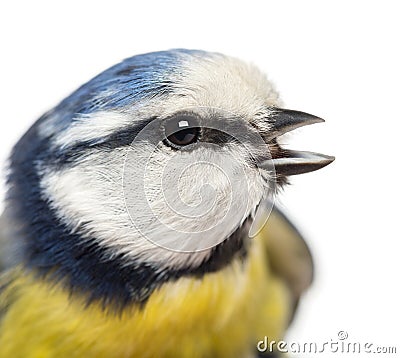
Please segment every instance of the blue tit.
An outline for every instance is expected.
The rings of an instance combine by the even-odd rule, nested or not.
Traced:
[[[283,337],[302,294],[312,281],[313,267],[310,252],[298,231],[273,204],[274,195],[285,185],[289,176],[317,170],[331,163],[335,158],[321,154],[286,149],[279,143],[280,135],[302,126],[322,122],[320,118],[306,113],[283,108],[277,92],[264,74],[254,66],[221,54],[195,50],[179,49],[133,56],[106,70],[82,86],[36,121],[13,148],[9,161],[7,199],[1,220],[0,357],[251,357],[272,352],[257,352],[257,342],[265,336],[277,340]]]

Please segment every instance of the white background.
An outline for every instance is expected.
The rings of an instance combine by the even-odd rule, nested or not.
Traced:
[[[304,234],[314,253],[317,270],[315,283],[303,301],[300,312],[288,336],[288,341],[336,341],[338,330],[348,331],[350,341],[368,342],[384,345],[400,345],[398,337],[399,303],[399,191],[399,135],[400,57],[399,52],[400,20],[396,2],[280,1],[246,1],[235,4],[231,1],[163,2],[114,2],[87,1],[64,1],[2,2],[0,11],[1,55],[0,77],[1,101],[0,159],[3,163],[13,144],[36,118],[94,75],[124,58],[143,52],[180,47],[218,51],[251,61],[266,71],[279,90],[287,108],[302,110],[325,118],[327,123],[305,128],[294,133],[286,140],[292,148],[313,150],[337,156],[336,162],[323,170],[295,178],[279,200]]]

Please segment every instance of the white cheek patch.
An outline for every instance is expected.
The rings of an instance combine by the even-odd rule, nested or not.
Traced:
[[[43,170],[41,184],[43,194],[51,203],[60,220],[74,232],[79,232],[82,236],[95,238],[99,245],[109,249],[110,255],[124,254],[127,259],[132,258],[139,262],[155,264],[159,267],[170,267],[178,269],[189,266],[198,266],[208,258],[212,247],[221,242],[239,227],[260,201],[265,190],[265,183],[254,173],[254,169],[248,169],[244,176],[238,164],[228,162],[226,156],[209,152],[190,159],[198,165],[192,166],[180,177],[175,178],[174,170],[170,171],[170,179],[163,183],[163,174],[171,159],[168,153],[159,150],[148,163],[149,169],[144,179],[136,174],[137,169],[128,173],[130,181],[129,193],[123,185],[123,170],[128,148],[120,148],[109,152],[95,152],[74,166],[57,172]],[[143,186],[149,212],[140,200],[128,201],[138,197],[141,192]],[[166,189],[164,184],[171,185],[177,183],[177,191]],[[182,206],[176,206],[178,199],[187,211],[182,215]],[[212,189],[211,191],[204,190],[205,185]],[[215,164],[203,164],[206,160]],[[142,146],[143,156],[146,147]],[[176,192],[177,197],[170,196]]]
[[[44,171],[41,186],[44,196],[51,202],[51,206],[55,211],[61,221],[74,232],[79,232],[83,237],[93,237],[97,240],[99,245],[109,249],[110,255],[124,254],[129,261],[130,257],[140,262],[155,263],[161,268],[167,266],[178,268],[188,265],[198,265],[209,256],[209,252],[204,251],[195,255],[191,255],[174,252],[160,247],[143,237],[132,222],[125,206],[124,195],[122,188],[122,175],[124,156],[123,150],[115,150],[111,153],[99,153],[91,155],[90,160],[86,160],[75,166],[58,172]]]
[[[260,200],[265,190],[265,183],[256,170],[249,168],[236,160],[234,154],[226,150],[222,151],[209,146],[192,152],[172,152],[167,157],[162,150],[155,150],[142,169],[138,162],[138,157],[135,150],[131,159],[128,154],[124,176],[124,191],[127,209],[135,225],[145,237],[156,244],[167,249],[182,252],[192,252],[206,250],[215,246],[231,235],[244,221]]]

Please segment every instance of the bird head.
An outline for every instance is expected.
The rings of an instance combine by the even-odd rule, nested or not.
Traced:
[[[287,181],[287,176],[320,169],[334,159],[320,154],[283,149],[278,142],[279,136],[298,127],[323,121],[317,117],[301,112],[283,109],[277,93],[270,82],[256,67],[220,54],[188,50],[172,50],[134,56],[105,71],[84,85],[39,119],[18,142],[11,155],[8,198],[11,215],[21,229],[17,257],[35,271],[62,279],[70,288],[89,292],[91,297],[122,302],[145,301],[158,284],[187,275],[199,275],[221,269],[237,256],[245,254],[247,236],[259,205],[272,207],[274,192]]]

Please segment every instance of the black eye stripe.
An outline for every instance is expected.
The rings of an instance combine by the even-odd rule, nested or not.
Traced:
[[[204,142],[222,145],[238,141],[230,133],[237,132],[235,121],[231,119],[219,125],[221,129],[214,128],[214,124],[222,118],[201,118],[195,114],[191,113],[178,113],[173,116],[165,119],[161,119],[157,117],[153,117],[134,123],[130,126],[116,131],[110,135],[89,140],[77,142],[66,148],[48,148],[47,153],[51,159],[52,165],[60,166],[67,165],[75,165],[82,157],[90,155],[92,150],[104,150],[108,151],[131,145],[141,131],[148,125],[154,121],[152,128],[149,129],[151,138],[157,143],[161,141],[166,145],[174,149],[180,149],[191,144],[198,142]],[[150,138],[145,136],[145,140]]]
[[[130,127],[118,130],[110,135],[104,137],[100,137],[92,140],[78,142],[67,148],[47,150],[48,154],[51,159],[50,163],[57,166],[72,165],[78,162],[78,160],[86,155],[89,155],[92,150],[100,149],[103,150],[111,150],[127,146],[131,144],[139,133],[151,122],[156,118],[150,118]]]

